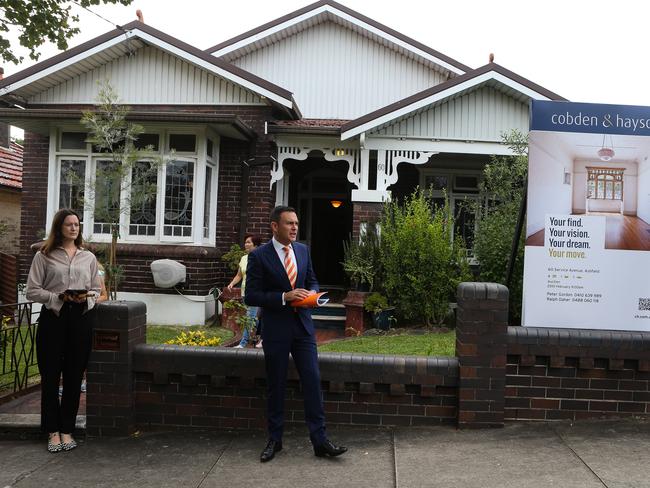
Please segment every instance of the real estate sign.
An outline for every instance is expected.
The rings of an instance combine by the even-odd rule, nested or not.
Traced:
[[[532,101],[530,126],[528,192],[524,277],[523,326],[650,331],[650,107],[608,105],[542,101]]]

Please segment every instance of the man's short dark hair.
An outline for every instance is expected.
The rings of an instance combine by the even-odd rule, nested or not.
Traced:
[[[276,206],[272,211],[270,215],[270,218],[271,222],[275,222],[278,223],[280,222],[281,214],[286,212],[290,212],[297,213],[295,209],[293,207],[287,206]]]

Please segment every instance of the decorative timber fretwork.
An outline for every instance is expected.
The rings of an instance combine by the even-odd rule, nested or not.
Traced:
[[[437,152],[421,151],[389,150],[379,150],[377,157],[377,190],[384,191],[390,186],[397,182],[398,178],[397,166],[401,163],[424,164],[429,160],[431,156],[437,154]]]
[[[347,176],[349,182],[353,184],[359,189],[361,186],[361,150],[357,149],[323,149],[325,160],[329,162],[342,161],[340,160],[347,161],[349,166]]]
[[[292,159],[302,161],[307,159],[310,148],[290,146],[278,146],[278,156],[272,167],[270,185],[271,189],[274,183],[283,179],[284,175],[284,171],[283,164],[285,159]]]
[[[277,182],[281,182],[284,177],[284,171],[283,164],[286,159],[291,159],[301,161],[305,161],[311,151],[318,151],[323,153],[325,161],[331,162],[342,161],[346,161],[349,167],[347,174],[348,181],[359,188],[361,184],[361,150],[352,148],[334,148],[313,146],[309,147],[299,146],[278,146],[278,156],[272,167],[270,186]]]

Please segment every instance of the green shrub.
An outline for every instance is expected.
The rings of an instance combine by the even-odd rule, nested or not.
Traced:
[[[244,256],[245,252],[238,244],[233,244],[228,251],[221,256],[221,260],[225,262],[229,268],[233,271],[237,271],[241,258]]]
[[[466,251],[461,239],[451,240],[454,224],[453,218],[447,202],[443,207],[432,207],[428,193],[417,189],[411,196],[407,197],[403,203],[389,202],[384,207],[381,229],[381,257],[383,268],[382,284],[386,294],[396,306],[398,314],[408,320],[413,319],[423,321],[427,325],[442,324],[448,312],[450,299],[453,299],[456,288],[459,283],[470,278],[469,268],[466,259]]]
[[[365,299],[364,304],[364,309],[368,312],[376,313],[388,308],[388,303],[387,298],[383,295],[377,292],[373,292]]]
[[[358,239],[353,239],[351,236],[348,242],[344,242],[344,260],[341,264],[349,279],[353,288],[358,289],[367,284],[367,290],[373,291],[377,277],[381,275],[381,261],[379,239],[377,231],[376,223],[368,223]]]
[[[515,156],[494,156],[484,170],[484,176],[481,186],[481,203],[477,211],[477,228],[474,245],[475,255],[480,264],[480,281],[506,284],[508,262],[509,261],[528,168],[527,147],[527,137],[516,130],[503,136],[504,142],[515,152]],[[513,323],[520,322],[521,313],[523,282],[523,265],[525,233],[521,232],[518,250],[513,269],[512,281],[510,285],[510,315]]]

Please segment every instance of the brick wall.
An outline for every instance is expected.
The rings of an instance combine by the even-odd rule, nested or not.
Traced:
[[[262,429],[266,427],[266,386],[263,353],[253,349],[195,348],[144,345],[137,348],[134,356],[136,421],[141,428],[197,427]],[[457,362],[452,358],[424,358],[337,354],[320,354],[320,364],[327,425],[421,426],[456,422]],[[297,373],[291,366],[287,387],[285,417],[288,425],[304,426],[303,403]]]
[[[361,223],[376,222],[381,221],[382,211],[382,203],[353,202],[353,215],[352,234],[355,239],[359,237]]]
[[[33,253],[29,246],[33,243],[42,240],[45,231],[46,215],[46,203],[48,187],[48,163],[49,137],[25,131],[22,190],[21,205],[20,250],[19,281],[25,282],[33,257]]]
[[[545,420],[599,418],[650,414],[650,333],[507,327],[508,291],[502,285],[487,283],[463,283],[458,288],[457,358],[378,356],[358,354],[320,354],[319,359],[328,425],[416,426],[458,422],[459,427],[500,427],[508,420]],[[134,428],[220,428],[265,429],[265,378],[263,352],[255,349],[211,348],[144,345],[144,307],[110,302],[101,306],[101,319],[95,329],[95,345],[88,371],[88,432],[104,435],[124,435]],[[297,372],[290,367],[285,415],[289,425],[303,425],[302,401]]]
[[[507,336],[508,346],[505,404],[506,419],[533,420],[582,419],[650,414],[650,333],[583,330],[547,329],[509,327]]]
[[[508,289],[503,285],[491,283],[461,283],[457,290],[458,307],[457,312],[456,347],[460,369],[458,426],[472,428],[504,425],[504,398],[506,355],[506,336],[508,313]]]

